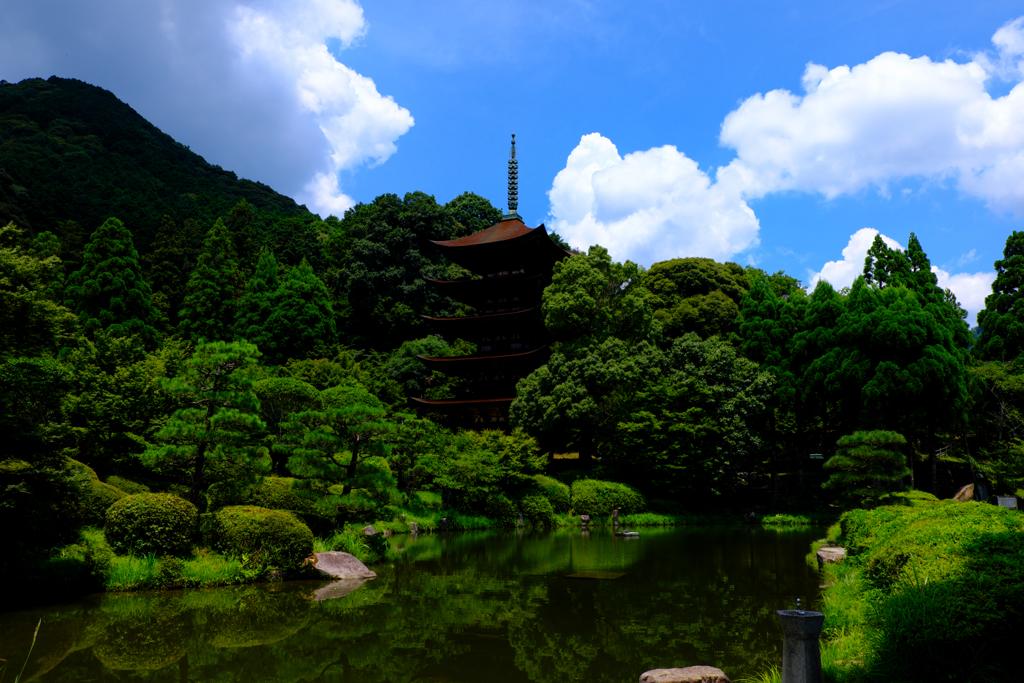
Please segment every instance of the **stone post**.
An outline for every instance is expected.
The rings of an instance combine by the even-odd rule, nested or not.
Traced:
[[[619,522],[619,510],[615,509],[611,512],[612,517],[612,521],[614,526],[618,526]]]
[[[821,612],[798,610],[777,610],[784,635],[784,642],[781,683],[822,683],[822,674],[819,638],[824,622],[824,616]]]
[[[415,537],[418,533],[418,524],[414,522],[410,522],[409,524],[410,530],[410,534]]]

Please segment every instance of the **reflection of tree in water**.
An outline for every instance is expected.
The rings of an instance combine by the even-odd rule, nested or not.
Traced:
[[[418,680],[479,680],[485,670],[491,683],[520,682],[621,681],[650,668],[705,663],[720,666],[734,676],[777,661],[779,639],[773,610],[786,598],[803,594],[809,579],[802,557],[811,534],[798,535],[780,552],[779,536],[739,531],[646,533],[641,543],[563,533],[535,535],[431,537],[424,561],[397,560],[394,567],[377,567],[378,577],[343,598],[319,602],[308,599],[322,583],[291,583],[194,591],[103,596],[94,609],[50,610],[40,638],[53,621],[52,644],[35,669],[45,682],[99,681],[297,683],[302,681],[408,683]],[[565,579],[568,573],[597,570],[628,572],[619,580]],[[39,612],[18,622],[30,636]],[[14,633],[8,620],[1,634]]]

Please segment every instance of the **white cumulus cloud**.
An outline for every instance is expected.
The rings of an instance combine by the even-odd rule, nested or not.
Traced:
[[[368,162],[381,164],[397,150],[395,141],[415,123],[409,111],[378,92],[373,81],[337,61],[323,42],[328,38],[337,38],[346,46],[364,33],[365,25],[361,8],[350,0],[308,0],[278,12],[261,11],[242,5],[237,6],[230,28],[246,65],[268,70],[292,83],[294,96],[302,109],[314,116],[329,145],[325,169],[317,172],[305,188],[309,202],[320,212],[340,214],[355,203],[338,189],[337,172]]]
[[[951,274],[933,265],[931,271],[936,274],[938,281],[938,286],[944,289],[949,289],[953,292],[962,308],[968,312],[967,322],[973,327],[976,323],[976,315],[985,307],[985,298],[991,293],[991,287],[996,277],[996,272],[963,273]]]
[[[808,64],[803,77],[804,95],[780,89],[750,97],[724,119],[719,142],[736,150],[737,158],[718,172],[719,183],[728,180],[743,187],[743,196],[751,198],[786,189],[818,193],[830,198],[874,187],[885,193],[890,183],[912,177],[934,182],[951,181],[965,194],[984,200],[994,210],[1024,214],[1024,83],[1024,21],[1022,17],[1000,28],[993,37],[995,52],[975,55],[966,64],[888,52],[853,67]],[[1005,96],[993,98],[986,90],[986,82],[994,76],[1018,82]]]
[[[584,249],[593,244],[605,246],[615,258],[632,260],[645,265],[661,260],[682,256],[701,256],[723,260],[758,244],[758,220],[734,188],[715,182],[692,160],[670,145],[620,156],[613,142],[597,133],[584,135],[569,156],[565,168],[558,173],[548,194],[551,203],[552,227],[577,247]]]

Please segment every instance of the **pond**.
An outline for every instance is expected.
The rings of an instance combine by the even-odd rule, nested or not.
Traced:
[[[638,539],[615,538],[609,529],[468,533],[392,538],[401,555],[393,564],[374,567],[379,576],[350,591],[321,591],[334,599],[314,599],[328,582],[305,581],[199,590],[96,595],[72,604],[0,614],[0,658],[8,660],[7,681],[13,681],[26,656],[37,621],[44,620],[21,681],[264,682],[332,681],[382,683],[485,681],[489,683],[633,682],[647,669],[702,664],[721,667],[732,679],[780,664],[782,640],[774,610],[817,601],[819,576],[805,561],[808,545],[825,530],[810,528],[771,530],[749,527],[643,529]]]

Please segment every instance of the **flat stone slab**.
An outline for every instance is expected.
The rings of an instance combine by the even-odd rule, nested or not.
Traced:
[[[366,579],[375,578],[376,574],[360,561],[349,553],[338,551],[327,552],[314,554],[315,561],[314,568],[322,575],[328,578],[341,579],[356,579],[361,578]]]
[[[312,601],[320,601],[339,598],[343,597],[355,591],[366,582],[370,578],[359,578],[355,579],[344,579],[336,581],[314,591]]]
[[[835,547],[822,547],[816,552],[819,569],[823,568],[825,564],[836,563],[840,562],[846,558],[846,549]]]
[[[732,683],[723,671],[717,668],[708,666],[692,666],[683,668],[659,669],[647,671],[640,676],[639,683]]]

